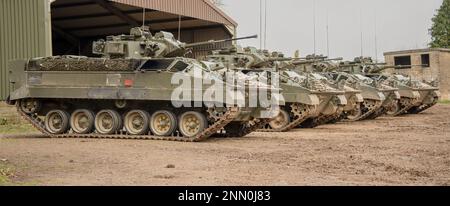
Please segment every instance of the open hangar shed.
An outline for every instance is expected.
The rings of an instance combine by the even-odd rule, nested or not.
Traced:
[[[92,42],[109,35],[128,34],[131,28],[145,25],[150,27],[152,33],[160,31],[167,31],[172,33],[183,42],[189,43],[212,40],[226,39],[235,37],[237,24],[236,22],[208,0],[31,0],[1,0],[0,5],[0,80],[0,100],[5,100],[9,93],[8,64],[10,60],[17,59],[57,55],[78,55],[91,56]],[[203,56],[209,51],[223,47],[229,46],[232,42],[227,42],[211,46],[200,46],[193,49],[193,57]]]

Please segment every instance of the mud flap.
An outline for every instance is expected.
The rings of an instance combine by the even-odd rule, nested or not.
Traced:
[[[378,95],[380,99],[380,101],[385,101],[386,100],[386,96],[381,92],[378,92]]]
[[[346,95],[338,95],[336,96],[337,102],[337,104],[340,105],[344,105],[344,106],[348,104],[347,99],[345,96]]]
[[[440,91],[434,91],[433,93],[434,97],[441,98],[441,96],[442,96]]]
[[[357,94],[355,95],[356,99],[356,102],[360,103],[364,102],[364,99],[362,95],[361,94]]]
[[[399,92],[397,91],[394,92],[395,98],[396,100],[400,100],[401,98],[401,96]]]
[[[10,98],[10,96],[8,96],[6,100],[6,104],[12,106],[16,104],[16,101],[12,101]]]

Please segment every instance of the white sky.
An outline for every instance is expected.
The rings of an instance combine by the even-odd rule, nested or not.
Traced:
[[[378,59],[383,59],[383,52],[397,50],[420,48],[425,48],[430,39],[428,30],[431,26],[431,19],[444,0],[267,0],[267,48],[284,52],[288,56],[293,56],[296,49],[300,50],[301,56],[314,53],[314,27],[313,20],[314,3],[316,8],[316,53],[327,55],[327,49],[326,39],[327,12],[328,16],[330,57],[343,57],[347,59],[352,59],[361,54],[361,20],[362,18],[363,44],[363,55],[368,56],[375,56],[375,21],[377,26],[378,52]],[[260,29],[259,22],[260,11],[259,6],[260,0],[223,0],[224,5],[222,9],[238,23],[238,36],[244,36],[258,34]],[[243,46],[249,45],[259,47],[259,39],[240,41]]]

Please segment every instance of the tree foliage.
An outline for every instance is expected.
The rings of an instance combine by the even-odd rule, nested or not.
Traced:
[[[435,15],[432,20],[433,24],[431,29],[429,30],[432,37],[432,40],[430,44],[430,47],[435,48],[450,48],[450,0],[444,0],[443,3]]]

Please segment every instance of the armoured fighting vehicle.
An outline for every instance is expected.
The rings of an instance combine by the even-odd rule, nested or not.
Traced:
[[[341,59],[327,59],[327,57],[310,55],[306,59],[301,66],[296,68],[297,70],[318,72],[329,79],[336,86],[344,87],[347,92],[348,90],[351,102],[351,106],[347,107],[342,117],[348,121],[357,121],[371,118],[375,118],[379,116],[383,106],[390,105],[397,97],[396,88],[387,88],[377,84],[376,82],[362,75],[357,75],[345,72],[342,71],[341,65],[332,61]],[[355,93],[355,91],[359,91],[361,93]]]
[[[273,131],[286,131],[304,124],[313,127],[325,122],[330,121],[336,114],[341,112],[341,108],[346,104],[346,100],[342,93],[331,88],[313,76],[305,76],[287,69],[280,63],[292,60],[291,58],[286,58],[281,54],[276,52],[270,53],[267,51],[262,51],[252,47],[241,48],[240,46],[218,51],[207,57],[209,61],[221,62],[232,66],[236,69],[245,72],[250,75],[257,75],[263,73],[269,73],[279,79],[282,92],[286,105],[283,106],[282,111],[279,116],[270,123],[264,131],[268,132]],[[231,69],[231,66],[226,67]]]
[[[304,122],[299,126],[302,128],[313,128],[323,124],[332,123],[339,121],[342,114],[347,106],[349,106],[347,97],[346,98],[344,89],[335,87],[327,80],[327,78],[318,73],[314,72],[306,72],[295,69],[296,68],[304,63],[304,61],[297,61],[302,58],[289,58],[288,57],[289,61],[281,61],[277,62],[277,70],[285,72],[287,71],[296,73],[298,75],[306,77],[306,79],[304,82],[304,87],[308,88],[320,93],[319,97],[321,101],[319,108],[319,116],[310,118]],[[281,58],[285,56],[280,52],[274,52],[270,54],[268,52],[264,52],[266,56],[278,57]]]
[[[354,63],[356,65],[349,67],[351,72],[361,74],[369,77],[383,85],[385,85],[398,88],[401,99],[394,105],[388,109],[387,114],[393,116],[409,113],[414,114],[419,113],[435,105],[438,101],[440,97],[439,89],[435,82],[431,85],[400,74],[393,75],[385,73],[383,71],[390,68],[394,68],[398,69],[403,68],[409,68],[414,65],[390,66],[383,63],[379,64],[374,62],[370,57],[356,57]]]
[[[181,43],[169,33],[161,32],[152,35],[146,27],[132,28],[130,35],[109,36],[105,39],[93,43],[93,53],[102,57],[95,58],[76,56],[58,56],[14,61],[10,63],[10,80],[12,91],[8,99],[8,104],[16,104],[20,114],[42,132],[52,137],[113,138],[169,140],[176,141],[201,141],[216,135],[222,135],[236,137],[243,136],[259,128],[266,123],[268,118],[263,112],[272,112],[270,107],[248,107],[245,103],[250,97],[245,89],[224,80],[222,76],[215,72],[211,72],[203,62],[183,57],[189,47],[205,44],[212,44],[217,42],[208,42],[192,44]],[[202,80],[209,80],[223,85],[222,91],[227,98],[218,98],[206,100],[202,98],[208,88],[196,87],[196,83],[179,85],[180,82],[202,82]],[[244,86],[251,89],[263,87],[269,92],[274,87],[246,81]],[[235,103],[243,100],[244,105]],[[229,95],[235,95],[229,102]]]
[[[363,101],[363,98],[361,94],[361,91],[353,88],[348,85],[344,81],[339,78],[338,80],[334,80],[330,77],[328,73],[321,73],[311,68],[314,68],[307,65],[320,62],[317,59],[312,59],[309,55],[309,57],[299,60],[291,61],[288,67],[291,70],[304,75],[312,76],[313,79],[319,80],[324,84],[338,91],[343,92],[348,103],[340,109],[340,113],[338,112],[326,120],[321,123],[335,123],[341,120],[346,114],[359,110],[360,105]]]

